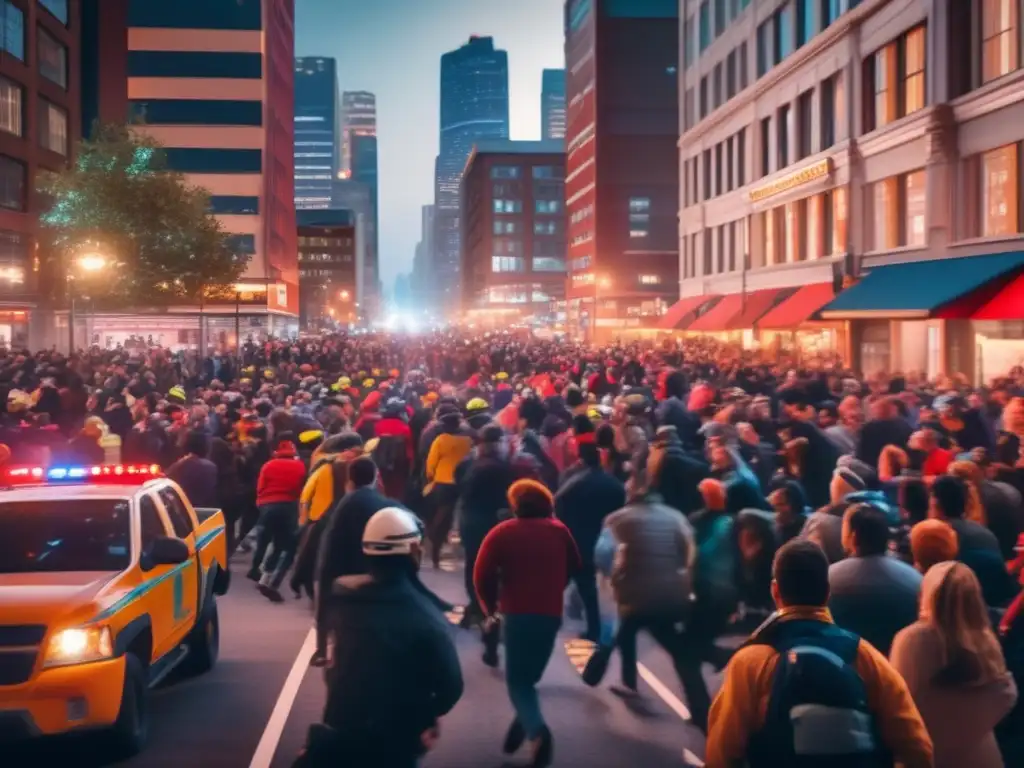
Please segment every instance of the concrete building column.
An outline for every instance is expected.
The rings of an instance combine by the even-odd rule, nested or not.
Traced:
[[[926,212],[927,246],[934,251],[941,251],[956,239],[956,184],[959,159],[957,143],[957,126],[951,107],[947,104],[940,104],[936,108],[927,130],[928,154],[926,165]]]

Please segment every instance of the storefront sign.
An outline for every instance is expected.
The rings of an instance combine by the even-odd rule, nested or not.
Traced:
[[[757,202],[830,175],[832,168],[831,158],[827,158],[814,164],[759,188],[750,191],[748,195],[751,202]]]

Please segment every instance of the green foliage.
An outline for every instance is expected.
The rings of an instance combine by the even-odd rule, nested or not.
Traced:
[[[48,239],[46,250],[56,274],[83,281],[81,291],[106,304],[135,306],[196,300],[200,296],[218,292],[238,279],[245,267],[247,256],[234,252],[218,220],[208,212],[209,196],[205,190],[188,184],[182,174],[167,170],[161,144],[123,125],[97,126],[90,140],[79,143],[76,165],[62,172],[45,174],[39,179],[38,190],[51,205],[40,219]],[[80,256],[98,253],[108,262],[102,272],[83,274],[73,266]]]

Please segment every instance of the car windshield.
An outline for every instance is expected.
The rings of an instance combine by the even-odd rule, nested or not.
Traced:
[[[127,499],[77,499],[73,500],[17,501],[0,503],[0,573],[62,572],[83,571],[103,572],[124,570],[130,564],[130,506]]]

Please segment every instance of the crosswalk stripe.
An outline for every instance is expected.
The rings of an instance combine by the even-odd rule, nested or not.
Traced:
[[[579,639],[572,639],[565,641],[564,645],[568,658],[578,673],[582,674],[587,664],[597,650],[597,644],[587,640]]]

